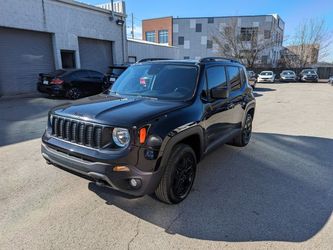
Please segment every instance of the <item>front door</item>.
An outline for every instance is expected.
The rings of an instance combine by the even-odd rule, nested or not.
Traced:
[[[227,81],[226,67],[222,66],[213,66],[206,69],[207,102],[204,106],[204,121],[206,132],[206,141],[208,148],[211,146],[223,141],[227,138],[230,133],[232,129],[233,113],[230,108],[229,99],[227,98],[216,99],[212,98],[211,93],[212,88],[229,88]]]

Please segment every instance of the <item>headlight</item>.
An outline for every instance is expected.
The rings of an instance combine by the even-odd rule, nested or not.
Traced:
[[[130,141],[130,135],[128,129],[122,128],[114,128],[112,133],[112,137],[115,144],[118,146],[123,148],[129,145]]]

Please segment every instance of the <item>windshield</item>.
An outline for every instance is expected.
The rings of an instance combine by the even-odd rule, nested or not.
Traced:
[[[265,72],[261,72],[260,75],[266,76],[270,76],[274,74],[273,73],[269,71],[263,71]]]
[[[195,66],[188,66],[172,64],[159,64],[155,63],[153,64],[135,65],[130,67],[120,76],[111,89],[111,93],[122,95],[149,97],[164,99],[179,100],[185,100],[191,98],[195,90],[198,68]]]
[[[282,74],[285,75],[294,75],[296,74],[292,71],[283,71]]]
[[[303,72],[303,74],[315,74],[317,73],[313,70],[305,70],[301,72]]]

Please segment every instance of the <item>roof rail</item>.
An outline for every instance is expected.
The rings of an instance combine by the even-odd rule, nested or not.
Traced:
[[[142,59],[136,62],[139,63],[151,61],[166,60],[173,60],[169,58],[145,58],[143,59]]]
[[[234,59],[222,57],[205,57],[199,60],[200,64],[202,62],[220,61],[228,61],[236,63],[240,63],[241,64],[240,62]]]

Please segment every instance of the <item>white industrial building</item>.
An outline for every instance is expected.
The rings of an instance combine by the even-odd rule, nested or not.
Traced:
[[[128,44],[128,54],[129,62],[133,62],[138,61],[145,58],[160,58],[179,59],[179,49],[176,47],[163,44],[156,43],[140,40],[133,39],[127,38]]]
[[[110,6],[97,7],[70,0],[0,0],[0,96],[11,95],[36,91],[36,82],[39,73],[47,73],[59,68],[81,68],[97,70],[104,74],[110,64],[120,64],[136,58],[139,60],[143,57],[156,57],[161,49],[169,52],[170,48],[139,43],[130,41],[130,59],[128,55],[128,45],[126,37],[125,12],[125,6],[123,1],[115,2],[114,13],[109,10]],[[151,46],[151,50],[142,48]],[[146,56],[142,51],[148,51]],[[139,51],[134,51],[135,47]]]

